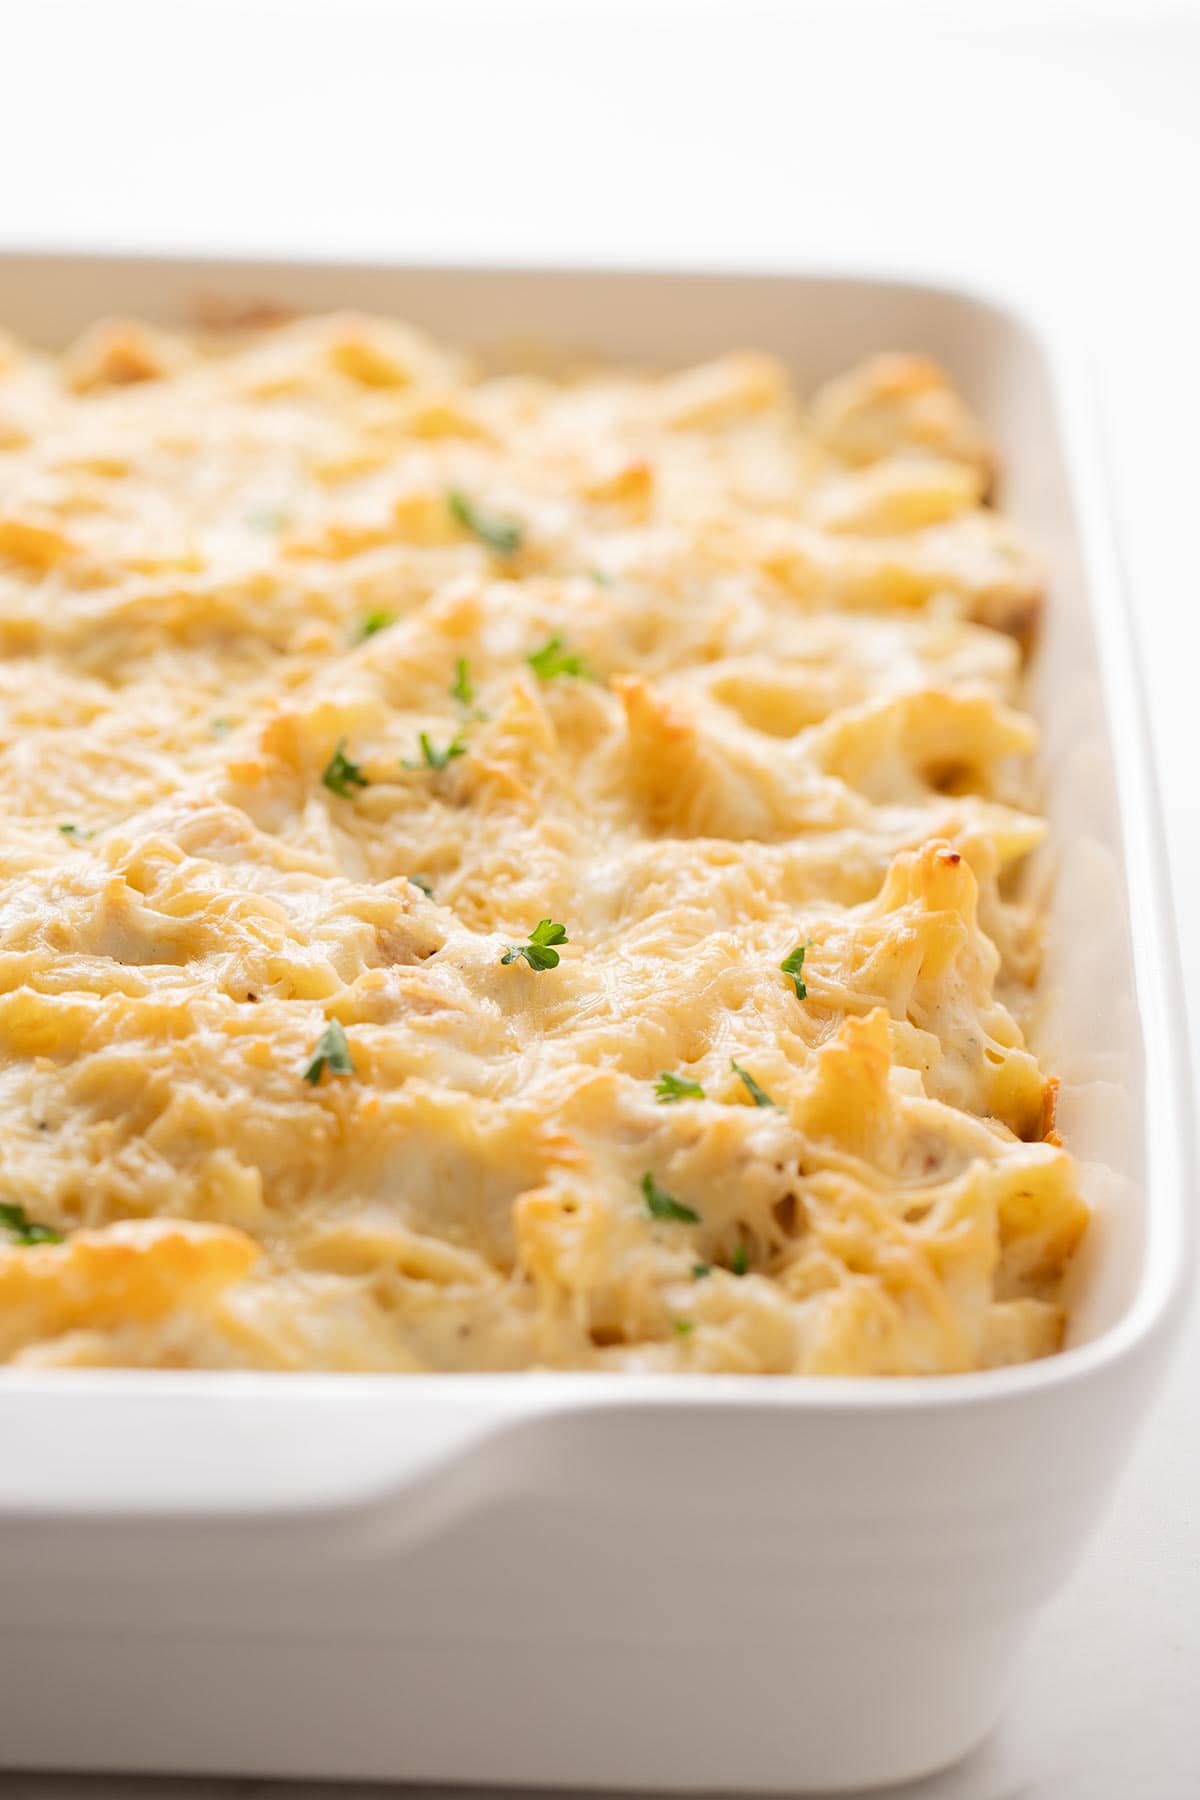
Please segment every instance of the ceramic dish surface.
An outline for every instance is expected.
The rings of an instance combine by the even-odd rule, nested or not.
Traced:
[[[1007,309],[948,288],[860,277],[370,267],[14,255],[0,261],[0,318],[15,333],[54,348],[103,315],[137,316],[171,334],[205,314],[379,314],[481,352],[533,343],[651,369],[711,365],[737,345],[766,353],[804,395],[886,347],[934,357],[980,422],[1001,467],[1000,507],[1049,568],[1049,594],[1021,703],[1039,722],[1035,777],[1022,798],[1050,824],[1025,886],[1047,920],[1036,1007],[1023,1022],[1031,1048],[1059,1083],[1053,1131],[1066,1146],[1091,1218],[1066,1276],[1020,1348],[932,1362],[963,1373],[846,1376],[838,1358],[785,1364],[837,1373],[736,1376],[719,1327],[685,1310],[662,1355],[610,1356],[603,1329],[563,1355],[564,1370],[387,1374],[11,1366],[0,1373],[0,1656],[0,1753],[9,1765],[681,1788],[844,1788],[914,1776],[963,1754],[995,1721],[1022,1637],[1081,1549],[1147,1404],[1183,1293],[1190,1172],[1179,983],[1136,666],[1086,403],[1069,357]],[[770,1129],[773,1112],[754,1095],[789,1075],[769,1058],[721,1094],[720,1131]],[[733,1290],[759,1240],[714,1234],[702,1257]],[[1033,1076],[1004,1090],[1017,1141],[1034,1139]],[[558,731],[585,730],[608,702],[582,690]],[[654,738],[654,700],[627,690],[620,704]],[[354,654],[368,671],[383,657],[381,630]],[[528,966],[495,971],[532,984],[558,974]],[[403,908],[408,929],[432,928],[419,901]],[[812,930],[813,991],[820,992],[821,933]],[[587,470],[587,480],[637,480],[627,470]],[[704,1229],[676,1214],[654,1231]]]

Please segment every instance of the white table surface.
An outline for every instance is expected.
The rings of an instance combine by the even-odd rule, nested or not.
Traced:
[[[1097,358],[1157,740],[1194,1034],[1200,997],[1200,783],[1196,779],[1200,601],[1195,519],[1200,515],[1200,224],[1200,8],[1195,4],[1035,4],[692,4],[385,4],[383,0],[0,1],[4,101],[0,113],[0,242],[78,244],[790,266],[866,262],[994,282],[1066,317]],[[938,1779],[901,1790],[908,1800],[1191,1800],[1200,1793],[1200,1317],[1195,1314],[1136,1457],[1078,1575],[1041,1623],[1004,1725],[972,1760]],[[14,1776],[0,1777],[0,1800],[361,1800],[382,1790],[315,1785]]]

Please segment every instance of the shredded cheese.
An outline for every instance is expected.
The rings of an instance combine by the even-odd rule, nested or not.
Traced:
[[[0,1233],[0,1357],[17,1363],[406,1370],[565,1368],[876,1374],[962,1371],[1046,1354],[1061,1340],[1061,1275],[1087,1221],[1071,1160],[1050,1127],[1053,1091],[1019,1027],[1036,968],[1038,927],[1013,878],[1044,829],[1027,802],[1035,726],[1015,707],[1022,640],[1041,603],[1042,574],[1018,532],[990,507],[990,447],[939,368],[917,356],[878,357],[799,405],[775,361],[738,353],[678,374],[489,375],[397,323],[339,315],[205,338],[102,322],[58,359],[13,347],[0,374],[0,857],[0,1201],[46,1230]]]

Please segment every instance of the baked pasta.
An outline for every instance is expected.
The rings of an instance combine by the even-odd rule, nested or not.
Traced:
[[[1088,1215],[1053,1125],[1053,1089],[1021,1031],[1037,966],[1038,918],[1020,896],[1019,867],[1044,833],[1029,801],[1034,724],[1013,704],[1043,578],[1020,534],[991,506],[987,440],[937,366],[915,355],[881,355],[798,403],[775,360],[746,352],[667,376],[598,369],[491,375],[399,323],[342,315],[177,336],[134,322],[104,322],[57,358],[0,342],[0,742],[4,768],[0,942],[0,1358],[16,1364],[402,1371],[548,1368],[905,1375],[972,1370],[1042,1356],[1061,1342],[1061,1279]]]

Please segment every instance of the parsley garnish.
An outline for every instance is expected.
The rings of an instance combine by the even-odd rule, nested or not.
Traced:
[[[565,928],[562,924],[544,918],[537,925],[526,944],[510,946],[500,960],[506,966],[523,957],[535,972],[557,967],[560,961],[559,952],[551,946],[569,942]]]
[[[807,947],[812,947],[812,940],[808,939],[804,945],[797,946],[781,961],[780,968],[793,982],[797,998],[802,1001],[807,997],[807,990],[802,974]]]
[[[447,497],[449,509],[455,521],[471,532],[499,556],[510,557],[521,547],[522,531],[516,523],[482,513],[460,490],[451,490]]]
[[[434,898],[434,891],[431,885],[419,875],[410,875],[408,878],[411,884],[417,888],[428,898],[432,901]]]
[[[425,766],[436,771],[444,771],[452,760],[466,754],[467,747],[464,741],[464,734],[461,729],[443,750],[433,745],[428,733],[421,732],[418,739]],[[408,769],[419,768],[421,765],[405,759],[401,765]]]
[[[668,1071],[662,1071],[655,1087],[656,1098],[659,1104],[676,1102],[688,1098],[705,1098],[703,1087],[691,1078],[678,1076]]]
[[[396,623],[397,615],[390,610],[380,608],[369,612],[364,618],[361,628],[361,639],[365,640],[386,629]]]
[[[731,1067],[748,1091],[755,1106],[760,1107],[780,1109],[777,1104],[744,1068],[731,1058]]]
[[[673,1331],[680,1336],[689,1336],[695,1329],[695,1322],[686,1318],[677,1317],[673,1321]]]
[[[744,1243],[739,1243],[732,1254],[730,1261],[730,1270],[736,1277],[743,1277],[749,1272],[749,1257],[747,1249]]]
[[[315,1086],[320,1082],[323,1073],[327,1068],[331,1075],[347,1075],[355,1072],[344,1030],[340,1022],[334,1019],[329,1021],[316,1046],[312,1058],[304,1072],[304,1080]]]
[[[648,1171],[642,1176],[641,1187],[648,1217],[658,1220],[668,1220],[691,1223],[700,1223],[700,1214],[693,1209],[677,1200],[658,1185],[652,1173]]]
[[[711,1273],[711,1265],[703,1262],[694,1263],[691,1271],[693,1279],[698,1280],[708,1277]]]
[[[344,755],[346,739],[342,738],[338,742],[323,772],[322,779],[327,788],[340,797],[353,798],[355,789],[366,788],[370,783],[359,766]]]
[[[50,1226],[30,1220],[24,1206],[16,1203],[0,1203],[0,1228],[8,1232],[13,1240],[19,1244],[29,1246],[41,1243],[59,1243],[63,1241],[62,1234]]]
[[[613,586],[613,577],[602,570],[593,567],[587,571],[590,578],[595,584],[606,588]]]
[[[80,842],[91,838],[96,834],[92,831],[85,831],[72,823],[65,823],[58,826],[59,832],[65,837],[75,842]]]
[[[562,638],[554,634],[542,648],[528,655],[526,660],[540,681],[548,681],[562,676],[589,679],[595,679],[579,654],[564,652]]]
[[[455,678],[449,690],[452,698],[465,708],[471,708],[475,703],[476,692],[470,677],[469,664],[466,658],[461,657],[456,660],[455,669]]]
[[[222,717],[215,717],[208,722],[213,733],[219,736],[227,735],[232,729],[232,723],[229,719]]]

